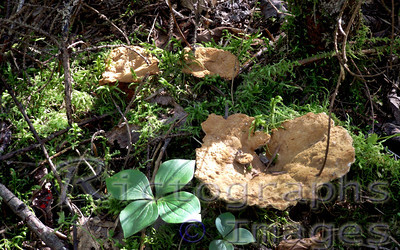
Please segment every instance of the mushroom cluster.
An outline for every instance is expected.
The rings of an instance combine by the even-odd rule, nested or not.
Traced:
[[[282,210],[297,203],[300,199],[315,199],[316,189],[322,184],[341,177],[347,173],[355,159],[355,151],[352,145],[352,138],[343,127],[332,125],[330,137],[330,147],[325,168],[320,176],[316,176],[322,166],[325,156],[327,137],[328,116],[323,113],[319,114],[309,113],[303,116],[284,122],[280,128],[273,130],[271,136],[261,131],[253,132],[252,127],[253,118],[243,114],[234,114],[225,119],[214,114],[210,115],[206,121],[201,124],[206,135],[203,140],[202,147],[196,150],[196,161],[197,167],[195,176],[208,187],[212,195],[232,203],[240,203],[262,207],[270,206]],[[265,155],[257,155],[255,150],[263,146],[267,149]]]

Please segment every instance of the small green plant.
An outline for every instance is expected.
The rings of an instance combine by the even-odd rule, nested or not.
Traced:
[[[182,223],[191,220],[201,221],[200,212],[201,208],[199,199],[194,195],[185,191],[177,192],[193,178],[195,162],[194,160],[188,160],[177,159],[164,162],[160,167],[155,177],[154,183],[151,184],[145,175],[138,170],[124,170],[109,178],[106,181],[107,188],[111,196],[119,200],[134,200],[122,210],[119,216],[125,239],[154,223],[159,215],[166,223]],[[151,186],[154,186],[156,195],[154,197]]]
[[[222,214],[218,216],[215,222],[217,228],[219,232],[223,238],[222,240],[214,240],[209,244],[209,249],[224,249],[229,250],[229,249],[233,250],[235,245],[244,245],[255,242],[255,238],[249,230],[242,228],[235,228],[236,224],[234,215],[228,212]]]

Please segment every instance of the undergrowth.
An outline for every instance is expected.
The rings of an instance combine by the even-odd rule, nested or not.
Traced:
[[[171,40],[172,50],[163,50],[134,38],[132,41],[145,47],[160,60],[161,75],[149,77],[141,87],[135,86],[135,101],[126,116],[128,122],[138,126],[139,140],[133,145],[132,156],[128,168],[137,168],[146,172],[150,147],[167,132],[172,124],[164,122],[174,108],[151,103],[145,99],[161,88],[180,105],[187,114],[185,125],[174,129],[171,133],[188,133],[172,140],[165,159],[180,158],[195,159],[195,150],[204,134],[200,126],[210,114],[227,115],[235,113],[242,113],[255,117],[254,128],[268,132],[279,127],[282,122],[310,112],[328,112],[329,98],[337,78],[338,67],[335,59],[327,58],[309,65],[299,65],[298,60],[312,55],[310,46],[301,43],[299,37],[305,37],[306,29],[293,30],[294,22],[289,16],[285,30],[289,31],[290,50],[272,48],[264,37],[262,45],[253,45],[255,40],[261,38],[261,33],[240,37],[226,33],[220,43],[210,42],[204,46],[222,48],[236,55],[241,63],[248,61],[253,53],[262,46],[268,46],[266,54],[272,57],[265,63],[256,63],[249,71],[239,75],[233,82],[224,80],[218,76],[210,76],[200,79],[182,73],[184,53],[182,44],[175,40]],[[371,220],[369,213],[374,212],[374,222],[387,222],[390,226],[391,235],[400,235],[400,211],[398,207],[400,187],[400,167],[398,161],[385,151],[380,138],[375,133],[369,133],[370,126],[359,127],[360,117],[344,122],[346,115],[339,113],[332,118],[351,132],[356,152],[356,159],[347,177],[359,183],[368,196],[369,184],[380,179],[387,183],[388,201],[381,204],[370,204],[365,200],[360,202],[347,199],[342,202],[333,201],[319,212],[337,215],[329,217],[331,223],[338,225],[349,220],[356,221],[366,228]],[[104,61],[109,51],[104,49],[95,52],[85,52],[72,57],[71,64],[74,85],[72,94],[74,118],[77,122],[94,115],[110,114],[106,121],[89,127],[79,128],[75,122],[70,132],[46,143],[50,156],[71,145],[73,149],[60,156],[59,161],[79,156],[89,156],[93,154],[93,144],[81,142],[92,137],[95,131],[101,130],[109,131],[120,121],[121,115],[116,111],[117,107],[124,113],[128,102],[118,86],[97,86],[106,66]],[[68,128],[65,112],[63,74],[57,61],[48,63],[49,68],[30,68],[20,74],[15,74],[9,65],[2,68],[1,72],[13,87],[40,137],[44,138],[57,131]],[[17,157],[15,163],[1,162],[0,181],[29,205],[32,193],[37,187],[30,178],[24,178],[44,160],[42,152],[38,149]],[[235,212],[235,216],[266,226],[266,230],[255,230],[259,243],[267,247],[275,247],[282,238],[282,233],[276,236],[276,230],[283,230],[293,224],[289,212],[248,207],[242,211]],[[8,93],[1,95],[2,120],[12,123],[13,141],[5,153],[28,146],[35,142],[33,134]],[[182,246],[194,249],[202,245],[180,242],[179,226],[162,224],[149,229],[144,242],[155,249],[168,247],[175,248]],[[98,148],[97,157],[106,162],[107,168],[100,181],[120,171],[127,149],[114,149],[107,141],[104,134],[96,137]],[[87,216],[100,213],[114,219],[126,204],[112,199],[94,200],[77,194],[71,199],[80,201],[82,212]],[[344,92],[342,100],[350,101],[348,113],[364,114],[368,111],[363,83],[356,79],[347,79],[341,88]],[[218,233],[213,227],[215,217],[226,210],[223,202],[202,203],[204,223],[207,228],[204,244],[209,244]],[[0,249],[16,248],[29,238],[27,226],[21,225],[4,232],[7,237],[0,240]],[[388,44],[388,39],[369,38],[367,28],[363,27],[359,32],[351,49],[356,52],[362,50],[365,45]],[[73,219],[58,211],[56,227],[68,233]],[[140,236],[133,236],[115,244],[126,249],[139,248]],[[356,60],[358,65],[368,67],[373,63],[355,53],[348,56]],[[1,225],[16,224],[16,219],[7,217]],[[398,53],[399,39],[395,39],[394,53]],[[313,220],[317,220],[320,215],[309,213]],[[306,221],[304,227],[310,226],[311,221]],[[18,169],[6,165],[20,165]],[[195,182],[190,189],[195,190]],[[124,14],[129,15],[130,9]]]

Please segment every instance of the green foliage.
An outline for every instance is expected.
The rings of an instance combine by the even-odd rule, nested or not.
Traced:
[[[227,30],[223,30],[223,35],[220,42],[216,43],[213,39],[211,42],[206,42],[205,45],[207,47],[211,47],[221,49],[228,51],[237,56],[240,62],[243,63],[250,59],[255,50],[253,44],[256,39],[262,39],[262,33],[258,32],[251,34],[243,34],[243,37],[239,37],[231,33]],[[269,45],[268,39],[264,39],[265,44]]]
[[[162,226],[159,229],[151,228],[150,232],[147,234],[145,240],[144,238],[144,243],[145,243],[151,246],[151,249],[165,249],[167,245],[170,249],[174,248],[178,249],[178,243],[176,242],[177,230],[174,226],[170,224],[167,224]]]
[[[77,215],[75,215],[71,217],[66,217],[64,211],[60,211],[58,214],[58,218],[57,222],[59,226],[59,227],[54,230],[57,230],[64,229],[68,230],[76,221],[77,217]]]
[[[236,228],[235,218],[233,214],[227,212],[219,215],[215,221],[215,224],[219,233],[220,233],[223,239],[221,240],[215,240],[210,243],[209,249],[234,249],[234,245],[244,245],[255,242],[255,238],[254,237],[249,230],[242,228]]]
[[[177,192],[193,178],[195,161],[178,159],[164,162],[160,167],[155,177],[155,184],[156,196],[154,196],[149,182],[146,176],[138,170],[124,170],[106,180],[107,188],[112,197],[121,200],[134,200],[120,212],[120,221],[126,238],[136,233],[154,223],[159,215],[166,223],[181,223],[191,219],[200,219],[200,202],[197,197],[190,193],[182,191]]]
[[[16,249],[22,250],[25,249],[21,247],[23,242],[24,242],[28,229],[26,225],[25,228],[24,226],[25,231],[22,231],[21,234],[15,236],[11,238],[4,238],[0,239],[0,248],[3,249],[7,250]]]
[[[265,66],[259,65],[254,66],[253,70],[243,76],[243,84],[239,85],[235,93],[235,97],[238,107],[241,112],[251,115],[251,114],[258,113],[267,107],[270,99],[278,95],[287,95],[295,92],[300,88],[292,83],[292,78],[296,78],[293,69],[296,63],[284,60],[282,60],[275,64]]]
[[[172,78],[175,86],[181,86],[183,83],[183,78],[184,74],[182,72],[182,68],[184,67],[183,62],[186,55],[180,42],[179,42],[174,38],[169,42],[172,46],[172,50],[166,50],[156,49],[151,52],[156,55],[160,60],[159,68],[163,73],[163,78],[168,82]]]
[[[377,134],[370,134],[366,136],[361,132],[359,132],[358,135],[353,135],[354,144],[356,152],[356,162],[352,165],[361,171],[359,181],[366,185],[370,182],[380,179],[386,180],[388,177],[392,180],[391,184],[391,188],[400,189],[400,163],[389,155],[384,153],[385,152],[383,144],[384,140],[380,139]],[[396,200],[399,198],[395,195],[392,198]]]
[[[260,47],[268,47],[260,62],[256,62],[251,70],[236,77],[234,82],[227,81],[217,76],[210,76],[200,79],[182,73],[184,54],[182,43],[173,38],[170,42],[169,49],[159,49],[154,44],[140,43],[148,36],[146,26],[141,25],[128,37],[133,44],[140,44],[160,60],[161,73],[156,76],[150,76],[142,86],[132,84],[136,95],[132,106],[126,116],[129,122],[139,126],[140,138],[133,146],[130,164],[139,168],[148,164],[144,156],[152,146],[151,141],[169,128],[171,124],[164,124],[165,116],[174,110],[146,102],[146,98],[162,87],[188,114],[185,125],[169,132],[187,132],[201,139],[202,135],[201,123],[212,113],[224,116],[227,105],[230,113],[243,113],[255,117],[252,128],[268,131],[277,127],[285,120],[294,118],[309,112],[327,112],[328,100],[337,77],[338,65],[336,58],[330,58],[332,51],[322,51],[321,56],[325,58],[308,65],[297,65],[298,60],[316,56],[308,28],[314,26],[325,26],[329,18],[316,0],[288,0],[289,8],[293,16],[287,16],[282,28],[287,37],[282,36],[273,45],[258,32],[237,36],[225,31],[220,43],[210,42],[204,46],[223,49],[235,54],[243,66]],[[183,163],[169,161],[160,166],[153,185],[139,170],[129,170],[118,173],[106,181],[111,198],[103,200],[94,200],[86,195],[77,195],[79,208],[86,217],[93,213],[119,214],[126,238],[152,224],[159,216],[168,223],[175,223],[200,211],[199,199],[185,191],[177,192],[194,177],[192,167],[175,167]],[[371,218],[388,222],[394,235],[398,235],[400,214],[398,206],[400,189],[400,165],[386,151],[382,143],[385,139],[373,134],[366,134],[369,128],[357,121],[358,129],[351,127],[357,159],[347,177],[356,179],[365,191],[371,182],[378,180],[387,181],[390,200],[384,204],[374,204],[374,208],[381,210],[383,215],[369,215],[368,202],[356,207],[337,208],[341,204],[328,205],[327,210],[338,216],[334,219],[337,225],[350,219],[367,224]],[[0,72],[14,89],[41,138],[68,126],[65,113],[63,74],[58,59],[53,60],[50,53],[57,54],[57,48],[46,48],[46,53],[41,54],[47,61],[42,69],[28,64],[19,71],[13,71],[14,63],[5,62]],[[97,86],[106,65],[105,61],[110,49],[76,53],[76,49],[71,47],[71,71],[73,79],[72,105],[76,121],[95,115],[116,112],[116,105],[124,112],[128,103],[118,86]],[[361,23],[355,36],[350,37],[347,46],[347,56],[355,61],[359,69],[383,67],[379,60],[384,60],[392,48],[394,56],[399,53],[400,39],[396,37],[392,43],[390,37],[373,37],[367,26]],[[21,199],[28,203],[32,196],[32,191],[37,189],[31,178],[25,178],[32,170],[22,164],[26,161],[39,162],[45,159],[39,149],[17,157],[21,167],[4,167],[6,163],[1,163],[0,180]],[[6,150],[13,151],[36,142],[34,136],[6,90],[1,97],[1,120],[10,121],[13,134],[12,145]],[[176,225],[168,225],[149,230],[144,239],[134,236],[122,241],[127,245],[117,244],[121,249],[138,249],[141,241],[155,248],[178,247]],[[343,108],[343,112],[367,114],[368,108],[364,83],[347,76],[340,89],[338,99],[341,105],[352,104]],[[216,223],[217,229],[206,231],[210,235],[219,231],[223,238],[210,243],[210,247],[232,249],[234,243],[251,241],[249,232],[244,229],[236,229],[227,222],[235,218],[231,215],[222,214]],[[60,150],[59,146],[71,146],[83,153],[91,147],[80,143],[93,134],[93,128],[79,128],[75,122],[70,131],[45,144],[51,156]],[[282,212],[265,208],[257,213],[257,222],[267,222],[266,228],[284,230],[290,220],[288,211]],[[5,238],[0,240],[0,249],[21,249],[21,244],[29,239],[28,228],[22,225],[6,231]],[[183,138],[174,137],[169,147],[181,150],[169,150],[168,157],[187,158],[193,155],[198,144],[190,136]],[[98,136],[95,143],[102,146],[101,156],[109,167],[104,176],[119,170],[114,158],[125,153],[124,149],[120,151],[107,144],[107,138]],[[131,21],[143,5],[153,1],[131,1],[120,17]],[[58,212],[58,228],[67,232],[75,219]],[[109,131],[121,118],[117,113],[94,127]],[[220,209],[211,205],[203,222],[208,226],[214,223],[215,213]],[[372,101],[377,104],[384,103],[377,98],[386,94],[384,88],[371,89]],[[267,230],[265,244],[274,245],[272,239],[282,237]],[[376,61],[361,52],[366,49],[376,49],[378,56]],[[332,50],[331,31],[327,31],[328,36],[323,38],[327,48]],[[92,45],[118,44],[126,42],[108,39],[105,43]],[[166,31],[156,17],[155,26],[158,31]],[[11,50],[4,52],[5,56],[12,57]],[[314,221],[316,215],[310,212],[310,220]],[[46,179],[55,180],[51,172]],[[9,218],[0,227],[8,226]],[[46,39],[38,38],[34,41],[38,43]],[[70,152],[65,152],[62,156],[69,157]],[[349,63],[349,67],[355,72],[353,65]],[[188,160],[187,165],[194,164]]]
[[[262,210],[257,213],[264,225],[256,229],[257,239],[262,242],[263,245],[270,246],[275,246],[276,248],[276,243],[277,239],[282,238],[281,234],[275,230],[276,228],[285,229],[290,231],[290,226],[293,222],[289,216],[289,211],[278,212],[273,210],[267,209],[259,209]]]
[[[193,177],[194,171],[195,161],[181,160],[172,160],[164,162],[162,166],[158,171],[155,177],[155,186],[157,197],[161,197],[169,193],[179,190],[189,182]]]

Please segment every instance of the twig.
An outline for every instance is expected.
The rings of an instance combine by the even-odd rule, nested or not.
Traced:
[[[342,50],[344,62],[346,65],[347,61],[346,52],[346,48],[348,36],[349,33],[352,25],[357,14],[359,14],[359,11],[361,7],[362,1],[360,0],[358,0],[358,3],[354,10],[347,26],[345,32],[342,46]],[[339,27],[340,29],[341,27],[341,22],[338,23]]]
[[[140,246],[140,250],[144,250],[145,249],[145,245],[144,240],[146,236],[146,228],[142,230],[141,233],[141,239]]]
[[[303,59],[297,61],[298,64],[302,66],[327,58],[329,58],[335,55],[335,52],[325,52],[327,53],[318,54],[312,57],[307,58]]]
[[[85,42],[81,40],[76,42],[75,42],[71,44],[66,48],[71,49],[75,47],[80,44],[85,44]]]
[[[74,148],[76,146],[70,146],[68,147],[63,149],[56,153],[51,156],[50,155],[50,159],[53,159],[57,157]],[[90,139],[86,139],[81,141],[80,141],[78,145],[84,144],[89,142],[92,140]],[[45,160],[41,162],[40,161],[39,166],[41,166],[45,164],[47,160]],[[33,170],[32,172],[34,172]]]
[[[14,151],[1,156],[0,157],[0,161],[3,161],[7,159],[11,158],[16,155],[22,154],[22,153],[30,151],[41,146],[42,145],[38,143],[36,144],[31,144],[31,145],[24,148],[20,149]],[[42,142],[45,143],[52,140],[57,137],[68,132],[71,128],[72,127],[68,127],[68,128],[58,131],[50,135],[46,138],[42,139]],[[103,119],[115,113],[110,113],[112,114],[106,114],[96,117],[94,117],[85,121],[78,123],[78,126],[81,127],[89,123]]]
[[[70,65],[68,47],[68,35],[70,24],[70,20],[72,9],[74,5],[71,6],[69,1],[66,1],[65,6],[62,13],[63,15],[63,22],[62,34],[63,38],[62,45],[62,63],[64,70],[64,76],[65,96],[65,100],[66,112],[69,125],[72,126],[73,122],[72,113],[72,105],[71,101],[72,89],[72,79],[70,69]]]
[[[330,58],[336,55],[336,52],[332,51],[334,52],[327,52],[319,54],[318,54],[314,56],[299,60],[294,62],[294,66],[302,66],[319,61],[325,59]],[[252,58],[245,62],[242,68],[240,69],[239,74],[244,72],[246,70],[254,63],[254,59],[258,59],[260,57],[267,51],[268,51],[268,48],[263,48],[254,54]],[[383,46],[373,49],[365,49],[360,51],[360,54],[363,55],[376,53],[378,52],[380,48],[386,47],[387,46]],[[363,77],[368,77],[370,78],[378,76],[384,74],[384,72],[382,72],[372,75],[371,74],[367,75],[356,75],[354,76],[360,78]]]
[[[43,142],[37,133],[37,132],[29,118],[26,113],[25,110],[22,105],[17,99],[14,93],[14,92],[5,80],[1,77],[2,80],[4,85],[8,91],[18,108],[21,113],[24,117],[29,127],[35,138],[39,143],[45,156],[47,160],[48,161],[53,173],[60,185],[61,187],[62,183],[61,179],[58,174],[55,166],[51,160],[48,153],[46,148]]]
[[[19,22],[8,19],[0,18],[0,23],[2,22],[11,24],[21,26],[30,30],[32,30],[42,34],[49,38],[59,47],[60,47],[60,44],[58,40],[53,36],[47,32],[39,28],[35,27],[34,26]],[[15,28],[11,28],[11,26],[3,25],[2,27],[6,28],[12,31],[14,31]]]
[[[324,159],[323,163],[317,175],[315,176],[319,177],[322,173],[326,165],[327,160],[329,151],[330,142],[331,122],[331,118],[333,106],[340,85],[342,80],[343,80],[345,75],[344,70],[344,64],[340,55],[338,48],[337,40],[338,36],[338,32],[341,28],[341,22],[344,11],[348,3],[347,0],[343,3],[343,5],[339,14],[338,20],[334,33],[334,44],[336,55],[339,61],[340,67],[340,73],[338,78],[337,81],[336,87],[334,92],[330,103],[329,110],[327,138],[327,142]],[[346,41],[344,38],[344,43],[346,43]],[[344,35],[347,37],[346,33]],[[344,53],[346,52],[341,52]]]
[[[279,144],[276,149],[274,153],[271,157],[267,165],[266,166],[265,170],[268,170],[271,165],[278,154],[281,144]]]
[[[197,42],[197,33],[199,25],[200,17],[200,2],[201,1],[197,0],[196,1],[194,5],[195,16],[194,29],[193,45],[195,45]]]
[[[155,176],[157,172],[160,165],[161,160],[165,152],[167,147],[171,140],[171,138],[167,138],[167,137],[172,130],[175,126],[175,125],[180,123],[186,116],[182,117],[184,118],[178,119],[180,120],[172,124],[167,132],[164,136],[164,144],[162,148],[161,147],[160,152],[155,163],[153,174],[150,183],[153,184],[155,179]],[[141,250],[145,249],[145,246],[144,239],[146,235],[146,231],[144,228],[141,232],[141,243],[140,248]],[[157,149],[155,153],[157,152],[161,145],[161,142],[160,142]]]
[[[49,164],[54,176],[60,187],[62,187],[63,183],[57,171],[56,167],[50,158],[47,150],[45,146],[45,145],[41,139],[38,134],[26,113],[25,110],[22,105],[17,99],[14,93],[14,92],[4,79],[1,77],[2,80],[5,86],[19,110],[24,117],[29,127],[35,138],[39,143],[44,154]],[[62,202],[65,203],[72,214],[74,214],[75,213],[73,208],[69,199],[66,199]]]
[[[52,249],[67,249],[59,238],[55,235],[54,230],[48,227],[41,222],[35,215],[31,210],[33,210],[27,206],[20,200],[8,189],[4,185],[0,183],[0,195],[7,205],[11,208],[13,212],[17,215],[25,222],[26,222],[31,231],[32,231],[48,246]]]
[[[344,75],[345,75],[342,65],[340,65],[340,73],[337,82],[336,86],[335,91],[332,97],[329,108],[328,126],[327,139],[327,144],[325,152],[324,160],[321,168],[318,174],[316,175],[317,177],[321,175],[325,167],[327,160],[329,151],[330,141],[331,126],[332,114],[333,105],[335,101],[336,96],[338,92],[338,90],[342,80],[344,79]]]
[[[275,42],[275,39],[270,31],[266,28],[263,29],[266,31],[266,32],[268,36],[271,40],[273,42]]]
[[[155,177],[156,174],[160,165],[161,160],[164,153],[168,145],[171,140],[172,139],[168,137],[172,130],[176,125],[180,124],[181,121],[187,117],[187,115],[184,116],[175,122],[172,123],[170,127],[166,133],[163,137],[164,142],[164,146],[161,148],[160,153],[155,163],[154,169],[151,181],[151,183],[154,183]]]
[[[129,45],[131,44],[126,34],[117,26],[111,21],[103,14],[98,11],[92,7],[88,5],[85,3],[83,3],[84,6],[90,9],[96,13],[101,17],[99,18],[103,18],[104,19],[108,22],[122,34],[127,42],[128,46]]]
[[[168,6],[170,10],[172,17],[176,27],[180,34],[182,38],[188,47],[192,50],[193,50],[192,46],[190,44],[186,39],[176,20],[172,6],[171,1],[172,0],[167,0]]]
[[[128,121],[126,117],[122,112],[120,108],[112,97],[111,95],[112,102],[113,100],[114,105],[122,117],[125,123],[129,140],[127,155],[126,155],[123,167],[122,168],[122,169],[126,169],[125,168],[129,159],[129,155],[132,147],[132,140],[131,129]]]
[[[94,141],[96,137],[100,134],[104,134],[106,132],[103,130],[98,130],[100,131],[96,131],[92,136],[90,141],[91,143],[91,150],[92,156],[93,154],[96,158],[98,156],[97,147],[95,145]]]
[[[125,117],[129,111],[131,107],[136,99],[136,97],[138,92],[143,86],[147,79],[149,75],[149,73],[145,73],[147,74],[141,79],[141,83],[135,89],[135,91],[131,99],[124,112],[122,117],[121,118],[119,122],[119,124],[121,124],[123,120],[123,117]]]
[[[391,11],[386,5],[384,1],[385,0],[380,0],[380,1],[382,5],[388,13],[391,13]]]
[[[41,99],[42,97],[42,95],[46,92],[44,91],[43,91],[48,85],[51,81],[58,65],[55,62],[53,69],[52,68],[51,73],[46,82],[43,86],[39,87],[36,91],[37,94],[38,92]],[[33,91],[32,93],[30,93],[27,99],[29,101],[25,104],[28,106],[30,102],[31,98],[34,93]]]
[[[11,48],[11,50],[16,52],[24,56],[24,58],[27,57],[33,61],[34,61],[40,65],[40,67],[45,67],[49,70],[51,70],[47,64],[33,57],[28,54],[18,50],[19,49]],[[30,47],[27,48],[31,50],[32,51],[34,50]],[[36,52],[35,50],[34,52]],[[26,68],[25,66],[24,68]]]
[[[120,44],[116,45],[103,45],[90,47],[83,49],[77,50],[71,53],[74,54],[78,54],[84,52],[90,51],[97,50],[105,48],[110,48],[123,47],[134,52],[142,58],[146,63],[146,64],[150,65],[151,63],[148,59],[148,58],[144,56],[139,52],[130,46],[129,46],[125,44]]]
[[[240,65],[236,65],[237,63],[235,59],[235,61],[234,68],[232,72],[231,86],[230,90],[231,100],[232,104],[230,105],[234,106],[234,92],[233,94],[234,86],[234,82],[235,74],[237,67],[240,67]],[[249,24],[246,28],[244,32],[246,35],[249,27],[249,26],[253,19],[254,13],[256,8],[256,4],[251,11],[250,19]],[[239,47],[238,55],[240,55],[243,46],[244,40],[245,39],[241,39],[241,43]],[[233,8],[232,9],[233,11]],[[239,70],[240,72],[240,69]]]
[[[260,58],[263,54],[269,50],[269,48],[267,47],[263,47],[248,60],[244,63],[244,65],[240,68],[239,73],[240,74],[246,71],[249,67],[253,65],[256,59]]]
[[[150,42],[150,38],[155,26],[155,24],[157,20],[159,13],[157,13],[156,17],[155,17],[151,28],[148,35],[147,40],[148,44]]]
[[[123,44],[117,44],[115,45],[101,45],[97,46],[89,47],[83,49],[79,49],[75,51],[74,51],[70,54],[78,54],[84,52],[92,51],[101,49],[106,48],[114,48],[118,47],[127,46]]]
[[[64,77],[65,93],[65,97],[66,111],[68,122],[68,123],[71,127],[73,123],[72,112],[72,105],[71,101],[72,89],[72,81],[70,69],[69,54],[67,47],[67,42],[65,41],[63,42],[62,55],[62,62],[64,70]]]
[[[353,76],[360,78],[363,77],[374,77],[376,76],[361,75],[357,74],[350,70],[350,69],[347,64],[347,59],[346,48],[348,36],[349,33],[352,25],[357,14],[358,14],[361,7],[361,0],[359,0],[357,5],[354,10],[349,22],[346,28],[346,30],[343,30],[342,25],[341,27],[343,13],[346,6],[347,6],[348,2],[347,0],[343,4],[341,12],[339,15],[338,21],[337,28],[335,32],[336,40],[337,38],[337,31],[339,30],[342,34],[344,38],[343,37],[342,46],[342,57],[337,57],[340,63],[344,68],[347,72]],[[335,44],[335,49],[336,53],[338,53],[337,42],[337,40]]]
[[[362,77],[361,79],[363,82],[366,89],[367,94],[369,99],[371,110],[372,122],[372,126],[371,130],[374,131],[374,125],[375,121],[374,118],[375,116],[374,111],[374,107],[373,102],[369,88],[367,84],[367,81]],[[350,59],[353,65],[356,69],[359,74],[361,75],[361,72],[358,67],[355,63],[353,59],[351,57]]]
[[[152,183],[154,182],[155,178],[155,176],[158,170],[160,165],[161,165],[161,161],[164,154],[169,144],[172,139],[173,138],[168,138],[164,140],[164,145],[161,147],[160,152],[155,162],[154,170],[153,172],[152,179]],[[168,132],[170,132],[169,130]]]
[[[392,0],[391,3],[392,7],[391,5],[391,36],[390,53],[390,59],[389,61],[390,69],[392,69],[393,59],[393,53],[394,35],[394,28],[395,24],[394,13],[394,0]]]
[[[396,245],[400,247],[400,243],[391,235],[389,235],[389,237]]]
[[[168,47],[168,50],[172,50],[173,47],[172,46],[171,40],[172,40],[174,28],[174,19],[173,14],[170,10],[168,24],[168,39],[167,43]]]
[[[270,1],[272,0],[267,0],[270,4],[275,10],[278,14],[281,14],[290,16],[294,16],[294,15],[287,12],[283,12],[278,9],[273,3],[273,2]]]

